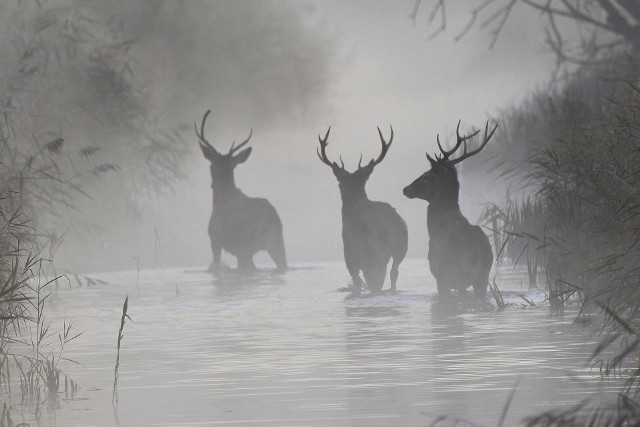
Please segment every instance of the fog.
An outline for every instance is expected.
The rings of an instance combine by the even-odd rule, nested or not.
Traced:
[[[309,1],[93,3],[96,13],[113,14],[122,20],[124,30],[137,40],[131,52],[135,60],[135,73],[142,82],[163,126],[172,125],[192,149],[182,179],[171,191],[140,204],[139,210],[119,205],[119,198],[105,191],[80,206],[87,222],[95,225],[90,233],[68,233],[55,261],[71,271],[95,271],[176,266],[207,266],[211,259],[207,224],[211,213],[212,195],[208,161],[202,157],[193,128],[207,109],[213,109],[205,135],[218,150],[226,152],[233,141],[243,140],[253,128],[252,153],[248,161],[236,168],[235,182],[246,195],[270,199],[282,219],[289,263],[342,259],[340,196],[334,175],[316,156],[319,135],[332,126],[328,155],[335,160],[341,155],[348,170],[356,168],[361,153],[365,161],[379,154],[378,125],[386,135],[391,124],[396,136],[385,161],[377,166],[367,185],[369,199],[389,202],[407,222],[409,233],[409,257],[427,257],[426,203],[404,198],[401,189],[429,167],[424,153],[437,151],[436,134],[447,142],[461,118],[464,128],[479,127],[501,108],[516,102],[532,90],[547,83],[554,64],[553,54],[542,52],[542,21],[530,8],[515,8],[493,50],[488,33],[475,28],[457,43],[453,38],[465,24],[470,13],[466,4],[452,3],[448,10],[448,31],[430,40],[434,27],[428,25],[428,7],[423,7],[414,26],[409,17],[415,1]],[[475,223],[484,202],[497,200],[503,194],[490,188],[477,194],[469,194],[461,183],[461,209]],[[271,262],[263,255],[256,257],[256,263]],[[233,266],[236,259],[222,258]]]

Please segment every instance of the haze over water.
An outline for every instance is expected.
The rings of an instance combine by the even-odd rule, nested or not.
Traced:
[[[80,364],[65,363],[64,370],[81,388],[72,400],[62,395],[58,411],[43,411],[39,426],[245,425],[268,426],[318,425],[354,426],[373,425],[428,425],[439,417],[446,416],[438,425],[454,425],[457,419],[488,426],[495,425],[512,390],[516,390],[505,425],[514,425],[527,415],[578,402],[587,397],[612,395],[621,386],[614,380],[604,380],[588,363],[599,330],[597,325],[572,324],[576,313],[570,309],[563,315],[551,315],[542,293],[526,291],[523,275],[506,268],[497,276],[509,309],[499,313],[489,299],[482,303],[467,299],[444,302],[438,298],[434,281],[425,277],[427,266],[424,260],[409,259],[400,267],[399,294],[350,299],[342,290],[349,280],[342,263],[300,263],[284,276],[262,271],[253,277],[217,279],[199,269],[152,270],[92,275],[109,283],[85,286],[60,287],[51,300],[52,323],[73,318],[75,331],[84,333],[65,348],[65,356]],[[124,298],[129,295],[128,313],[134,322],[126,322],[121,351],[117,406],[111,404],[118,327]],[[540,305],[531,309],[519,295]],[[34,417],[27,408],[27,419]]]
[[[90,2],[92,14],[122,18],[125,36],[138,39],[131,49],[134,67],[160,124],[178,134],[192,149],[182,167],[183,179],[154,199],[130,184],[141,165],[127,163],[127,144],[107,138],[103,148],[125,165],[120,171],[88,185],[92,198],[80,198],[69,215],[64,242],[56,254],[56,267],[70,275],[70,287],[61,281],[47,301],[46,320],[56,328],[72,319],[78,337],[65,347],[59,368],[81,388],[75,393],[60,392],[57,406],[36,411],[20,398],[18,378],[12,378],[12,416],[40,426],[207,426],[212,425],[303,426],[426,425],[496,425],[513,394],[504,425],[517,425],[524,417],[591,398],[613,399],[621,386],[615,378],[603,379],[589,362],[600,331],[598,320],[575,323],[575,309],[552,315],[542,292],[528,290],[527,275],[504,267],[495,278],[509,306],[500,312],[489,295],[483,303],[464,298],[443,302],[427,265],[426,203],[403,197],[401,189],[427,169],[426,152],[435,153],[437,133],[445,145],[452,140],[459,119],[465,130],[483,126],[486,120],[547,82],[554,57],[540,54],[542,24],[517,8],[492,51],[485,33],[476,30],[457,43],[451,33],[467,24],[467,2],[450,2],[449,32],[432,40],[426,6],[414,26],[408,18],[415,1],[306,1],[296,2]],[[253,276],[226,275],[219,279],[203,271],[212,259],[207,226],[211,214],[212,194],[208,162],[202,156],[192,127],[210,107],[212,112],[206,137],[222,152],[253,130],[251,157],[236,170],[236,184],[250,196],[269,198],[282,219],[290,271],[281,275],[263,271]],[[409,225],[409,258],[400,266],[399,294],[351,299],[344,290],[350,279],[342,259],[340,196],[336,180],[316,156],[317,136],[332,126],[329,154],[332,159],[344,158],[347,169],[353,170],[362,154],[365,163],[380,153],[377,125],[386,133],[392,124],[395,134],[394,144],[367,184],[369,198],[391,203]],[[501,202],[509,182],[473,186],[476,177],[461,175],[461,208],[472,223],[477,223],[484,202]],[[117,402],[113,394],[117,339],[123,302],[130,297],[120,356]],[[65,135],[71,145],[85,141]],[[266,258],[263,253],[255,258],[264,267]],[[235,266],[235,260],[225,255],[223,261]],[[77,271],[82,285],[72,278]]]

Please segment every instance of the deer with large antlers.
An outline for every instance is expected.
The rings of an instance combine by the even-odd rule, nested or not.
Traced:
[[[390,274],[391,291],[396,292],[399,265],[407,253],[408,235],[406,224],[393,207],[386,203],[369,200],[365,188],[365,184],[375,168],[384,158],[393,140],[393,131],[391,127],[391,137],[387,143],[378,127],[378,131],[382,146],[380,155],[362,167],[362,156],[355,172],[347,172],[341,159],[340,165],[328,159],[326,152],[330,130],[330,126],[324,138],[319,137],[320,144],[317,154],[321,161],[330,167],[338,181],[342,200],[342,233],[345,263],[353,281],[352,290],[358,296],[365,284],[373,294],[380,292],[383,286],[389,261],[393,258]],[[364,277],[364,283],[360,275],[361,270]]]
[[[438,294],[447,295],[451,289],[462,291],[472,286],[476,297],[482,297],[486,294],[493,257],[490,241],[479,226],[471,225],[461,212],[459,205],[459,183],[455,165],[480,152],[487,144],[497,129],[497,124],[489,133],[488,122],[485,127],[483,140],[477,149],[471,151],[467,151],[467,141],[478,134],[479,130],[467,136],[460,136],[460,121],[456,129],[457,142],[451,150],[444,150],[437,136],[437,142],[441,153],[433,158],[427,154],[431,168],[403,190],[404,195],[409,198],[417,198],[425,200],[429,203],[427,210],[427,226],[430,240],[428,257],[430,269],[437,282]],[[462,146],[464,152],[455,159],[450,157]]]
[[[221,253],[223,249],[237,258],[238,269],[244,271],[252,271],[256,268],[252,257],[259,251],[266,250],[281,272],[287,269],[282,223],[275,209],[267,199],[247,197],[235,184],[234,168],[247,160],[252,150],[251,146],[240,151],[250,140],[252,132],[246,140],[236,146],[234,142],[227,154],[219,153],[204,137],[205,124],[211,110],[208,110],[203,117],[199,131],[194,123],[194,128],[199,141],[199,145],[205,157],[210,163],[213,194],[213,209],[208,228],[213,256],[213,260],[209,268],[209,272],[219,272],[221,265]]]

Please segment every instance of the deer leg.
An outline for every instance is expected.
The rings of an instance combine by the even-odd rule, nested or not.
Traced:
[[[479,299],[480,299],[484,298],[487,292],[489,276],[480,279],[473,284],[474,296]]]
[[[383,286],[386,274],[386,265],[373,265],[368,268],[364,270],[364,274],[366,283],[368,287],[372,294],[376,294],[380,292]]]
[[[212,214],[209,220],[207,231],[210,238],[210,243],[213,257],[212,262],[209,267],[208,272],[212,273],[216,273],[220,272],[221,268],[221,261],[222,245],[218,242],[220,242],[219,233],[219,227],[216,223],[213,214]]]
[[[473,285],[474,295],[476,298],[480,299],[484,298],[487,292],[488,284],[488,282],[484,282],[484,284],[477,284]]]
[[[399,273],[399,265],[401,261],[396,259],[397,258],[393,258],[393,261],[390,273],[391,288],[390,289],[392,293],[396,293],[397,289],[396,286],[397,280]]]
[[[360,273],[357,273],[353,275],[352,274],[353,288],[351,289],[354,294],[359,295],[360,295],[363,287],[364,283],[359,274]]]
[[[363,282],[360,276],[360,271],[358,268],[351,266],[347,266],[349,272],[352,278],[353,284],[351,291],[355,293],[353,294],[360,295],[363,286]]]
[[[277,272],[285,272],[288,268],[287,260],[286,259],[286,255],[282,233],[279,233],[272,241],[267,250],[269,255],[277,266]]]
[[[445,284],[443,280],[437,280],[436,278],[438,294],[443,297],[449,297],[451,293],[451,287],[446,284]]]
[[[256,270],[256,267],[253,260],[253,255],[240,255],[237,257],[238,261],[238,270],[240,270],[244,272],[252,272]]]
[[[216,273],[220,272],[221,262],[221,255],[222,249],[221,245],[216,243],[217,240],[211,239],[211,246],[213,255],[213,259],[207,271],[211,273]]]

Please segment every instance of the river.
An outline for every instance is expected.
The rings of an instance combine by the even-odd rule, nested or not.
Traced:
[[[496,280],[509,307],[498,311],[490,295],[484,303],[463,297],[442,301],[424,260],[406,260],[401,267],[397,294],[352,299],[343,289],[350,279],[342,262],[297,264],[283,276],[263,271],[249,278],[230,274],[218,279],[200,269],[149,270],[88,275],[59,284],[47,302],[46,317],[55,329],[72,319],[72,334],[83,333],[65,346],[63,355],[69,359],[58,362],[65,375],[81,387],[74,393],[59,391],[59,401],[34,415],[33,406],[21,403],[18,386],[9,402],[14,422],[24,421],[43,426],[202,426],[223,425],[262,426],[378,426],[428,425],[436,420],[438,426],[475,424],[495,427],[509,398],[513,394],[504,425],[518,425],[525,416],[576,403],[586,398],[607,399],[620,387],[619,380],[602,378],[590,361],[599,329],[596,321],[575,323],[575,309],[552,315],[541,291],[529,291],[523,275],[509,268],[499,269]],[[116,401],[113,394],[117,341],[123,302],[128,295],[128,320],[125,325],[121,349]],[[532,307],[520,295],[536,303]]]

